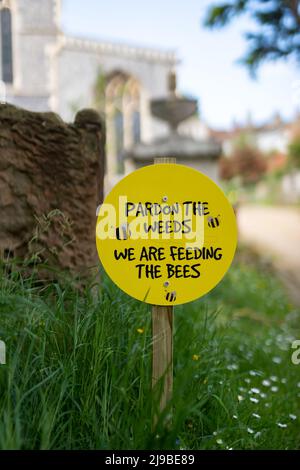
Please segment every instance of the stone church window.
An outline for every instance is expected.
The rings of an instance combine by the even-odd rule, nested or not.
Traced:
[[[13,62],[12,39],[12,24],[11,11],[7,8],[2,8],[0,11],[0,26],[1,36],[0,40],[1,48],[1,68],[2,80],[6,83],[13,83]]]
[[[114,119],[114,123],[115,143],[117,159],[117,172],[119,173],[123,173],[124,171],[123,151],[124,149],[124,121],[123,114],[119,109],[115,110]]]
[[[133,138],[133,140],[134,143],[139,143],[141,140],[141,133],[140,116],[140,112],[138,111],[134,111],[132,117]]]
[[[120,174],[124,173],[124,152],[141,139],[140,108],[140,86],[137,80],[126,73],[117,71],[106,77],[105,84],[105,107],[107,138],[107,169],[109,174]]]

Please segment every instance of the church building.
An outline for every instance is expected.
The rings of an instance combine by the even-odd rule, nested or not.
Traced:
[[[2,102],[4,94],[7,102],[34,111],[54,111],[67,121],[72,121],[76,112],[80,109],[88,107],[94,108],[105,115],[107,132],[107,172],[112,183],[114,177],[125,172],[123,155],[126,150],[139,141],[147,142],[167,132],[166,125],[152,116],[150,112],[150,102],[152,98],[165,96],[168,92],[168,76],[176,67],[178,60],[174,51],[163,50],[66,36],[62,30],[61,21],[62,0],[0,0],[0,92]]]

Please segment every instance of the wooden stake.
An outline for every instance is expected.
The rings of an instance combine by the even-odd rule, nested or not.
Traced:
[[[152,332],[153,344],[152,367],[152,386],[154,407],[153,410],[153,429],[155,428],[160,415],[165,409],[171,400],[173,391],[173,306],[164,306],[154,305],[152,308]],[[168,158],[164,157],[155,159],[154,163],[176,163],[176,158]],[[166,425],[170,424],[170,419],[166,419]]]
[[[153,345],[152,368],[152,372],[153,408],[153,429],[156,426],[159,416],[165,409],[172,397],[173,389],[173,306],[152,306],[152,329]]]

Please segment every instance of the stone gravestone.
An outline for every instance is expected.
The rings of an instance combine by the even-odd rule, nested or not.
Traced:
[[[74,272],[80,272],[97,264],[97,256],[95,244],[96,209],[103,197],[105,128],[99,116],[94,110],[82,110],[76,116],[74,124],[65,124],[55,113],[36,113],[17,108],[7,104],[0,104],[0,253],[2,258],[14,257],[46,263],[61,269],[68,269]]]

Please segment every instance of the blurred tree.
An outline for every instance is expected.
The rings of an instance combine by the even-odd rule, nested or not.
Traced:
[[[300,134],[299,134],[295,136],[291,142],[288,147],[288,153],[289,161],[292,167],[295,168],[300,168]]]
[[[247,15],[257,23],[258,27],[258,31],[246,32],[245,36],[248,42],[249,46],[248,50],[240,62],[248,67],[251,73],[254,74],[260,64],[264,61],[272,61],[293,56],[300,65],[300,0],[232,0],[215,5],[211,5],[208,9],[204,23],[207,28],[221,28],[227,25],[236,17],[243,14]]]
[[[255,183],[265,174],[267,167],[267,163],[264,157],[260,151],[254,147],[249,145],[237,146],[230,157],[223,157],[220,161],[220,170],[221,178],[228,180],[239,176],[243,184]]]

